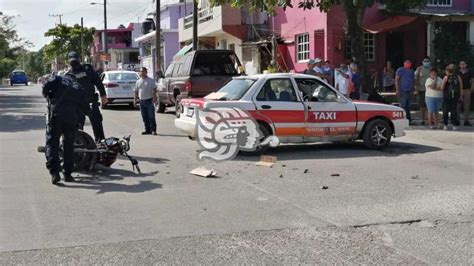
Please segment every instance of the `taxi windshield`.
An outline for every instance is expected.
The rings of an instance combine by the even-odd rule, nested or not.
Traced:
[[[223,96],[219,99],[221,100],[239,100],[251,87],[256,81],[255,79],[241,78],[237,78],[239,79],[233,79],[230,81],[220,89],[217,93]]]

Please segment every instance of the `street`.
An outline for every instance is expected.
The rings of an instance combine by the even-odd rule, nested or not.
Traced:
[[[103,111],[105,135],[119,137],[132,134],[130,155],[138,159],[143,174],[134,173],[128,160],[122,156],[111,168],[99,167],[95,173],[73,173],[78,182],[53,186],[46,168],[44,154],[36,152],[37,146],[44,145],[44,135],[46,106],[39,85],[0,87],[0,265],[21,264],[152,264],[343,264],[472,264],[472,231],[473,207],[474,130],[465,128],[458,131],[427,130],[421,127],[410,127],[405,137],[397,138],[383,151],[368,151],[361,143],[341,144],[285,145],[267,152],[279,159],[272,168],[255,166],[259,156],[239,155],[235,160],[223,162],[197,161],[197,144],[175,129],[173,113],[157,114],[158,136],[142,136],[143,125],[139,111],[125,106],[115,106]],[[205,179],[188,173],[199,165],[217,171],[217,177]],[[92,134],[92,128],[88,124],[85,130]]]

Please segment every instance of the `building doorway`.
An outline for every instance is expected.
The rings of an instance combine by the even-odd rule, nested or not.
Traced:
[[[389,32],[391,33],[387,33],[386,42],[386,56],[387,60],[392,62],[392,66],[395,70],[396,69],[402,66],[405,59],[404,56],[404,33],[402,32]]]

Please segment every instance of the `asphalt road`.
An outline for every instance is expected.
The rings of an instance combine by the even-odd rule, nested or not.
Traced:
[[[239,156],[233,161],[218,163],[196,161],[197,144],[174,129],[172,113],[157,115],[159,136],[141,136],[142,124],[139,111],[122,106],[103,111],[106,136],[119,136],[132,133],[131,152],[140,162],[143,174],[135,174],[127,160],[120,158],[110,169],[101,168],[94,174],[76,174],[78,182],[52,186],[44,164],[44,155],[36,152],[36,147],[44,144],[45,105],[38,86],[0,87],[0,264],[90,264],[95,263],[126,264],[196,264],[261,263],[270,264],[359,263],[368,264],[474,264],[472,250],[473,190],[473,130],[431,131],[419,127],[407,130],[407,136],[396,139],[385,151],[368,151],[360,144],[339,144],[289,145],[270,150],[269,154],[279,157],[274,168],[256,167],[257,156]],[[218,171],[217,178],[206,178],[190,175],[189,171],[200,165]]]

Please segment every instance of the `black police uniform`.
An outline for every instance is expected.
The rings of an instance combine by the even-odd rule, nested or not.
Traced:
[[[75,77],[78,82],[84,89],[86,93],[86,98],[90,105],[90,111],[88,115],[92,126],[95,139],[97,141],[101,140],[105,138],[102,122],[103,119],[99,109],[98,96],[95,90],[95,86],[97,89],[101,97],[106,95],[105,89],[99,77],[95,71],[92,65],[88,64],[81,64],[78,68],[74,69],[70,69],[67,73],[75,76]],[[81,129],[83,128],[85,121],[85,116],[82,116],[80,123]]]
[[[64,161],[63,168],[65,176],[70,175],[74,167],[74,141],[80,119],[89,111],[89,107],[85,97],[85,90],[72,77],[66,74],[64,77],[57,76],[47,81],[43,87],[43,96],[48,99],[48,117],[46,133],[46,165],[50,173],[53,177],[53,183],[59,182],[59,179],[55,180],[54,174],[59,177],[60,168],[59,149],[59,143],[61,135],[63,135],[63,159]]]

